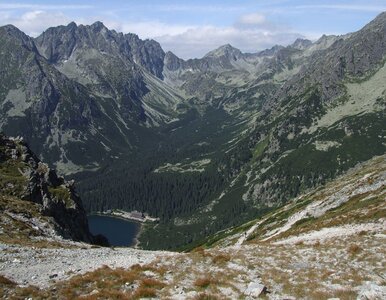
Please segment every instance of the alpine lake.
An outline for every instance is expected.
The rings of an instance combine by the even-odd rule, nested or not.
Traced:
[[[126,247],[135,246],[136,242],[136,238],[138,234],[141,227],[140,223],[130,220],[119,218],[114,216],[106,215],[90,214],[92,215],[88,215],[88,219],[89,227],[90,231],[93,235],[100,234],[104,235],[108,240],[111,246],[117,246]]]

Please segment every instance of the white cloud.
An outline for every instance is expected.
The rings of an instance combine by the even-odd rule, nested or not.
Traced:
[[[229,43],[245,52],[256,52],[271,47],[276,44],[286,45],[293,42],[296,38],[305,36],[295,32],[292,32],[290,28],[276,25],[269,22],[264,15],[257,13],[243,15],[232,25],[226,26],[198,25],[186,26],[152,21],[148,22],[128,23],[114,23],[104,22],[107,26],[126,33],[131,32],[138,34],[140,38],[152,38],[159,42],[165,51],[169,50],[173,52],[177,55],[185,59],[190,58],[201,57],[210,51],[225,44]]]
[[[266,20],[265,16],[259,13],[250,13],[252,14],[247,14],[240,17],[240,23],[250,25],[257,25],[262,24],[266,22]]]
[[[238,20],[233,25],[225,26],[196,26],[185,31],[175,35],[168,33],[158,36],[154,36],[155,40],[159,41],[166,50],[170,50],[180,57],[184,58],[201,57],[211,50],[228,43],[238,48],[244,52],[256,52],[271,47],[276,44],[287,45],[293,42],[297,37],[305,37],[299,33],[293,32],[290,28],[271,23],[266,18],[263,14],[256,12],[240,16]]]
[[[70,10],[85,9],[89,9],[93,7],[94,6],[88,5],[80,5],[76,4],[66,5],[60,5],[54,4],[50,5],[44,4],[36,4],[16,3],[10,3],[4,4],[6,3],[0,3],[0,9],[4,9],[8,10],[13,9],[23,9],[44,10]]]
[[[386,10],[386,5],[374,5],[370,4],[366,5],[344,4],[324,4],[318,5],[302,5],[295,7],[298,9],[321,9],[342,10],[351,10],[355,11],[374,12],[381,12]]]
[[[164,4],[160,5],[153,5],[155,4],[144,6],[140,5],[136,7],[148,8],[154,10],[168,12],[186,12],[184,11],[190,12],[194,11],[195,12],[230,12],[241,11],[245,10],[244,6],[242,5],[232,5],[234,6],[226,5],[210,5],[208,4],[204,5],[184,4],[178,3],[180,4],[166,5]]]
[[[293,32],[276,32],[260,29],[244,29],[233,26],[225,27],[203,26],[187,30],[186,32],[176,35],[167,35],[156,37],[155,39],[160,42],[164,49],[170,50],[180,57],[185,58],[200,57],[212,50],[224,44],[229,43],[245,52],[256,52],[259,50],[265,49],[276,44],[281,44],[286,45],[293,42],[296,38],[301,37],[301,35]]]
[[[142,22],[128,22],[122,23],[114,21],[105,21],[105,25],[109,28],[114,29],[117,31],[127,33],[134,33],[138,35],[143,39],[148,38],[152,38],[160,36],[167,34],[174,36],[185,32],[196,27],[190,26],[168,24],[156,21]]]
[[[1,22],[3,25],[8,24],[12,24],[14,25],[27,34],[31,36],[37,36],[45,30],[50,27],[69,23],[71,20],[61,12],[49,12],[42,10],[33,10],[24,13],[20,16],[13,16],[9,14],[4,18],[2,18]]]

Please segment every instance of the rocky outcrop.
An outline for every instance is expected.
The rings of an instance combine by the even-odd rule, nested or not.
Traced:
[[[307,48],[312,45],[312,42],[310,40],[298,38],[298,39],[294,40],[296,41],[290,46],[292,47],[299,50],[303,50]]]
[[[40,161],[21,138],[8,138],[0,133],[0,163],[13,171],[19,179],[19,186],[7,191],[3,190],[0,194],[7,194],[15,196],[20,199],[38,204],[42,215],[52,217],[56,225],[55,230],[62,238],[78,241],[93,243],[97,240],[101,240],[101,237],[95,238],[89,231],[86,214],[83,208],[82,203],[74,188],[74,181],[65,181],[63,177],[57,176],[56,172],[48,167],[48,165]]]

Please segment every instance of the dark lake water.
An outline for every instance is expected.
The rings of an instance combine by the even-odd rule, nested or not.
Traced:
[[[89,215],[88,218],[89,227],[92,234],[100,234],[104,235],[108,239],[111,246],[133,246],[135,242],[135,238],[140,228],[140,224],[132,221],[113,217],[105,215]]]

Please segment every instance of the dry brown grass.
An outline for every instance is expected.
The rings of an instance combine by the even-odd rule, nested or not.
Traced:
[[[3,285],[10,286],[15,286],[16,284],[15,282],[9,279],[2,275],[0,275],[0,286],[5,286]]]
[[[211,294],[203,293],[201,293],[199,294],[192,299],[195,300],[221,300],[219,299],[223,300],[224,298],[225,297],[221,297],[221,298],[215,295]]]
[[[347,251],[350,253],[348,254],[355,255],[362,251],[362,249],[359,245],[355,244],[351,244],[348,248]]]
[[[38,289],[37,287],[33,286],[28,286],[22,288],[16,287],[16,289],[12,291],[12,296],[9,297],[9,299],[30,299],[28,298],[37,299],[47,299],[49,295],[45,292]]]
[[[321,245],[319,240],[317,240],[313,245],[313,247],[317,248],[321,247],[319,246]]]
[[[151,297],[155,297],[157,296],[157,292],[156,289],[147,287],[139,287],[135,292],[133,296],[134,299],[147,298]],[[125,299],[129,299],[131,298],[127,298]]]
[[[195,253],[201,253],[205,252],[205,248],[201,247],[203,246],[198,246],[200,247],[195,248],[190,252]]]
[[[148,287],[160,289],[166,286],[166,284],[165,283],[160,281],[156,279],[150,278],[143,278],[140,283],[140,287],[145,287],[150,288]]]
[[[96,289],[101,292],[95,295],[100,299],[137,299],[147,297],[157,297],[157,290],[164,288],[166,284],[157,279],[146,277],[144,273],[146,271],[158,272],[163,274],[166,271],[162,268],[157,268],[153,266],[142,266],[137,264],[128,269],[121,268],[113,269],[105,266],[93,272],[88,273],[82,276],[76,276],[69,280],[70,283],[67,288],[63,290],[66,297],[72,298],[80,293],[78,292],[85,293],[85,292],[89,293]],[[133,291],[126,291],[124,287],[131,284],[134,284],[138,287]],[[106,297],[101,297],[102,292]],[[89,296],[94,298],[94,295]],[[74,290],[76,294],[74,296]]]
[[[197,278],[194,282],[194,286],[196,286],[202,288],[206,288],[210,285],[214,284],[218,284],[218,281],[215,279],[211,277],[199,277],[201,278]]]
[[[231,256],[228,254],[221,253],[217,255],[212,258],[213,263],[218,264],[220,264],[228,262],[231,260]]]
[[[326,281],[331,275],[335,273],[335,272],[331,270],[327,270],[321,273],[321,279],[322,281]]]
[[[164,276],[164,275],[168,270],[169,269],[165,266],[160,265],[156,263],[152,263],[150,264],[141,266],[138,268],[137,266],[137,270],[144,271],[151,271],[151,272],[159,274],[160,276]]]
[[[341,300],[355,300],[357,297],[356,292],[350,289],[346,289],[332,290],[328,291],[323,289],[311,289],[308,295],[302,295],[303,297],[305,296],[309,299],[317,299],[317,300],[321,299],[338,298]]]
[[[74,299],[83,295],[88,299],[136,299],[146,297],[153,297],[157,296],[157,290],[161,289],[166,286],[166,284],[154,278],[148,278],[143,272],[150,269],[155,270],[155,269],[148,266],[133,265],[130,269],[119,268],[113,269],[107,266],[104,266],[92,272],[87,273],[83,275],[78,275],[73,277],[67,281],[56,284],[54,288],[56,294],[65,299]],[[137,288],[134,290],[127,291],[127,286],[134,284]],[[98,293],[93,293],[93,291],[98,291]]]
[[[130,294],[124,293],[120,291],[112,290],[103,290],[91,295],[81,295],[76,299],[89,300],[107,299],[122,300],[132,299],[132,297]]]

